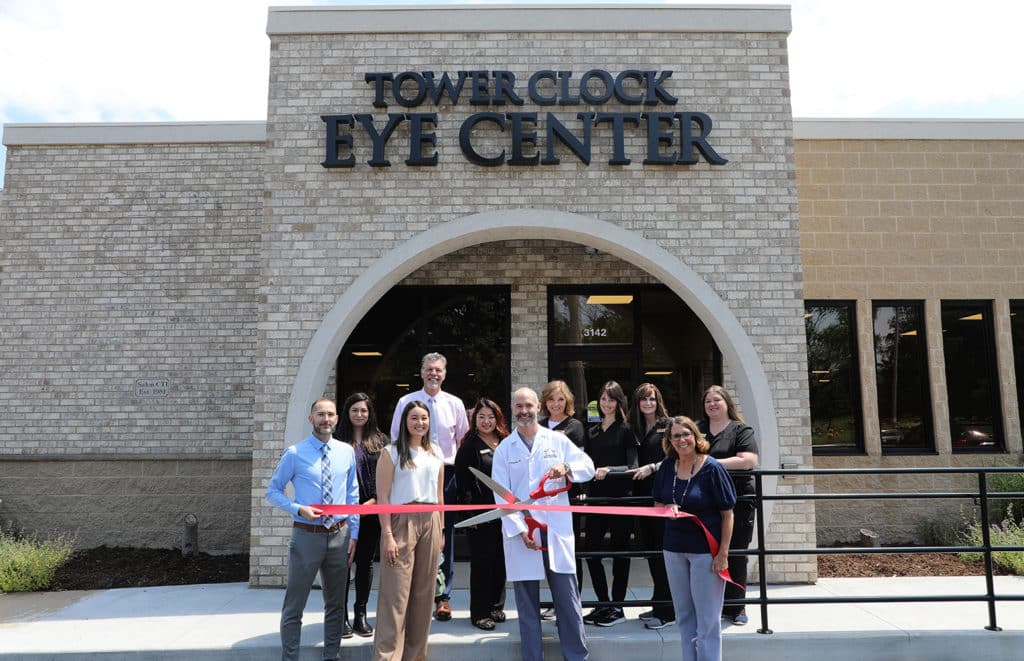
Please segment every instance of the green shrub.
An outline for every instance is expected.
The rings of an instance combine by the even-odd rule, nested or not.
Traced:
[[[1009,506],[1008,511],[1008,517],[999,524],[994,524],[989,527],[990,543],[994,546],[1024,546],[1024,522],[1014,519],[1014,506]],[[1024,551],[996,551],[992,553],[993,563],[1018,576],[1024,575]],[[974,522],[966,532],[963,539],[965,545],[979,545],[983,544],[982,535],[982,530],[979,523]],[[964,560],[977,561],[982,560],[982,554],[978,552],[959,554]]]
[[[971,523],[961,510],[960,518],[956,518],[947,515],[937,516],[920,521],[915,524],[916,539],[924,546],[960,546]]]
[[[19,538],[0,532],[0,592],[21,592],[43,590],[49,587],[53,580],[56,572],[68,559],[72,552],[72,542],[65,538],[42,540],[31,538]]]
[[[999,523],[1013,518],[1010,512],[1011,507],[1015,505],[1018,512],[1022,511],[1023,499],[999,499],[991,497],[997,492],[1024,492],[1024,468],[1022,472],[1010,473],[988,473],[987,478],[987,488],[990,496],[989,505],[989,523]],[[1005,466],[1014,466],[1006,462]]]

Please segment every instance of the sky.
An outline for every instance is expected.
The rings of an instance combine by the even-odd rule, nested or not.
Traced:
[[[269,43],[266,31],[268,5],[485,4],[489,1],[418,0],[174,0],[0,0],[0,123],[228,121],[266,119]],[[740,0],[744,4],[790,4],[793,28],[788,42],[793,112],[795,118],[1024,118],[1024,41],[1018,32],[1024,23],[1024,2],[1017,0],[792,0],[788,2]],[[500,4],[532,4],[531,0],[506,0]],[[680,4],[731,4],[693,0]],[[0,150],[0,178],[7,152]],[[654,0],[645,0],[638,4],[663,4]]]

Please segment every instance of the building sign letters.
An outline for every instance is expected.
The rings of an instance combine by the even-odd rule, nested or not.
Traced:
[[[433,72],[365,73],[365,81],[374,88],[374,108],[416,108],[429,101],[434,105],[467,103],[471,106],[492,108],[469,116],[462,123],[458,135],[460,151],[469,162],[486,167],[553,165],[561,163],[555,145],[560,145],[587,166],[593,158],[592,142],[596,131],[611,132],[611,153],[598,155],[612,165],[627,165],[642,154],[644,165],[692,165],[702,158],[713,166],[728,163],[711,145],[712,118],[700,111],[675,111],[678,100],[664,87],[673,71],[626,70],[614,75],[602,69],[591,69],[577,78],[572,71],[541,70],[533,73],[524,86],[511,71],[459,71],[454,77],[445,72],[438,78]],[[367,163],[374,167],[389,167],[388,150],[400,149],[408,166],[437,166],[438,116],[437,112],[389,112],[385,117],[369,113],[325,115],[325,168],[354,168],[357,154],[369,150]],[[625,106],[644,106],[643,112],[603,112],[591,110],[576,113],[573,119],[554,113],[494,111],[525,104],[527,100],[539,106],[601,106],[614,100]],[[627,148],[640,136],[645,146],[636,155]],[[405,145],[394,145],[398,127],[403,129]],[[504,147],[494,147],[496,138]]]

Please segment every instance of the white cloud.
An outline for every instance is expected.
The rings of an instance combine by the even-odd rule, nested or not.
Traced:
[[[182,0],[172,3],[113,1],[87,2],[17,0],[5,3],[0,18],[0,71],[4,72],[0,88],[0,111],[7,121],[109,121],[259,119],[265,116],[269,40],[265,33],[267,5],[248,0],[213,1]]]

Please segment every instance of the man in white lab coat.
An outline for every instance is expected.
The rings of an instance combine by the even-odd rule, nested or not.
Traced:
[[[522,512],[517,512],[502,518],[506,572],[514,587],[520,630],[522,658],[526,661],[543,661],[541,630],[539,582],[545,578],[551,589],[563,657],[568,661],[586,661],[589,655],[586,645],[580,600],[577,587],[574,538],[571,512],[538,511],[533,513],[536,520],[549,526],[545,536],[540,530],[531,538]],[[550,480],[561,480],[567,476],[574,482],[584,482],[593,478],[595,470],[592,460],[565,435],[537,424],[539,405],[537,393],[530,388],[521,388],[514,393],[513,409],[516,425],[515,431],[500,443],[493,457],[492,476],[495,481],[509,489],[520,500],[526,500],[546,474]],[[537,504],[569,505],[567,495],[562,493],[556,496],[542,499]]]

